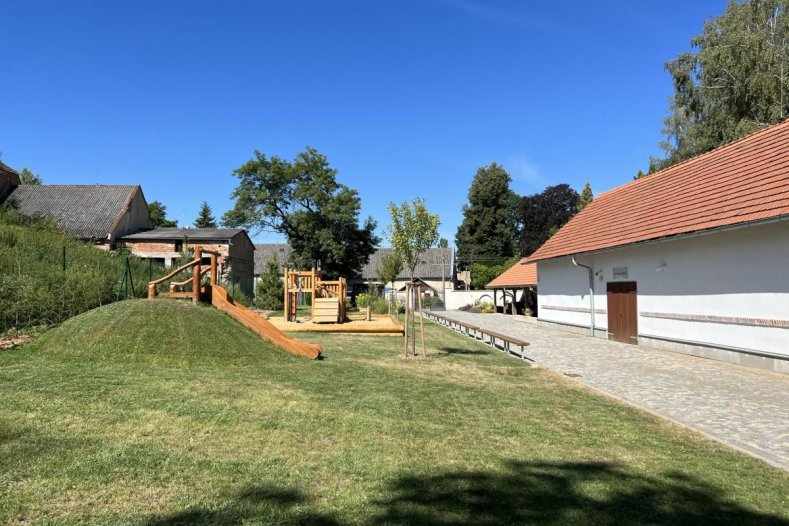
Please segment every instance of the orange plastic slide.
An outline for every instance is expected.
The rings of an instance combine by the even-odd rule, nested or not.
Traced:
[[[205,289],[206,294],[210,296],[212,305],[236,319],[241,323],[255,332],[264,339],[269,341],[277,346],[290,353],[312,359],[318,359],[321,354],[321,346],[300,341],[287,336],[268,321],[242,305],[236,303],[223,287],[217,285],[211,286],[206,284]]]

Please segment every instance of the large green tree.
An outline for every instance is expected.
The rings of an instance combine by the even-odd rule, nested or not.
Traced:
[[[777,123],[789,115],[789,16],[786,0],[752,0],[743,2],[730,2],[722,15],[706,22],[701,33],[691,40],[692,51],[685,52],[665,65],[672,78],[674,91],[664,123],[665,140],[661,145],[666,153],[663,159],[653,158],[650,163],[650,173],[705,152],[771,124]]]
[[[337,182],[337,170],[330,166],[325,156],[309,147],[291,162],[276,156],[269,157],[256,151],[254,157],[234,172],[240,183],[231,195],[236,201],[233,209],[224,214],[221,222],[226,226],[243,227],[256,232],[266,230],[284,234],[293,250],[289,261],[297,267],[308,268],[320,263],[323,273],[330,277],[349,276],[359,271],[374,251],[379,239],[375,234],[376,222],[369,217],[359,226],[359,215],[361,204],[357,191]]]
[[[552,235],[576,214],[580,196],[576,191],[566,184],[560,184],[546,188],[543,192],[523,197],[519,206],[520,238],[521,255],[527,256],[533,253]]]
[[[177,221],[173,220],[168,220],[166,216],[166,206],[159,201],[153,201],[148,204],[149,214],[153,228],[170,228],[177,227]]]
[[[475,262],[499,262],[515,255],[516,229],[516,213],[519,197],[510,189],[511,177],[502,166],[494,162],[478,169],[468,192],[468,204],[463,206],[463,220],[457,231],[455,240],[456,244],[458,265],[463,268]]]
[[[196,228],[216,228],[217,226],[216,221],[211,208],[207,201],[204,201],[201,206],[197,219],[193,223]]]

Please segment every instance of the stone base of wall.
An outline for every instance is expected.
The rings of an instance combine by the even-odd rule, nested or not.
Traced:
[[[756,354],[745,350],[729,349],[657,338],[646,336],[639,336],[639,344],[648,347],[726,362],[751,367],[789,374],[789,359]]]
[[[763,355],[744,349],[728,349],[654,337],[639,335],[639,345],[665,351],[675,352],[750,367],[773,371],[789,375],[789,358],[785,358]],[[541,325],[579,334],[589,335],[589,328],[587,327],[560,323],[543,320],[537,320]],[[595,337],[607,339],[607,329],[596,328]]]
[[[538,319],[539,324],[549,327],[565,331],[590,336],[590,330],[588,326],[584,326],[561,323],[543,320]],[[607,328],[595,327],[595,337],[606,339],[608,338]]]

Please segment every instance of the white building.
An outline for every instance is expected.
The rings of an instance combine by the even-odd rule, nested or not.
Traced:
[[[539,320],[566,328],[590,332],[593,325],[596,336],[789,373],[789,120],[715,150],[600,195],[526,261],[538,263]]]

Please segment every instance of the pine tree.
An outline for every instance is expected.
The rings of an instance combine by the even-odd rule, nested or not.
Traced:
[[[42,181],[41,177],[37,174],[36,174],[26,167],[23,167],[19,175],[20,177],[21,184],[26,185],[41,185]]]
[[[275,310],[282,309],[284,302],[284,286],[279,274],[279,266],[276,259],[273,258],[266,263],[266,267],[260,277],[256,287],[256,295],[255,302],[256,306],[262,309]]]
[[[593,192],[591,188],[590,183],[587,181],[579,197],[577,207],[577,211],[579,212],[589,204],[593,201],[594,197]]]
[[[153,201],[148,204],[149,214],[152,225],[155,228],[168,228],[177,227],[177,221],[173,220],[168,220],[166,216],[166,206],[159,201]]]
[[[212,214],[212,210],[208,203],[204,201],[201,206],[198,218],[194,222],[194,226],[197,228],[216,228],[217,226],[216,221]]]
[[[455,240],[458,262],[461,267],[466,268],[472,263],[477,262],[499,263],[515,255],[517,196],[510,188],[511,177],[500,164],[493,163],[478,169],[468,193],[468,204],[463,207],[463,220],[457,231]]]

